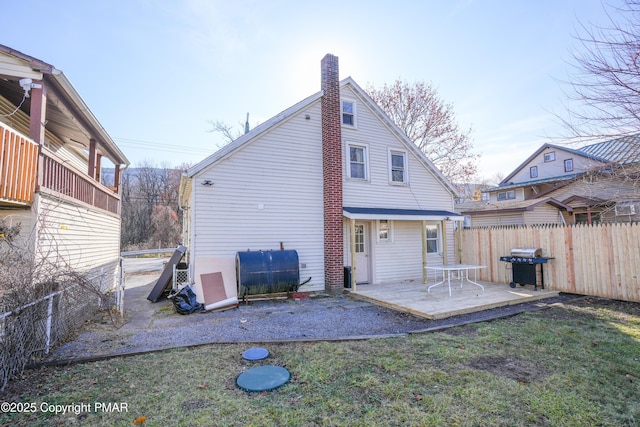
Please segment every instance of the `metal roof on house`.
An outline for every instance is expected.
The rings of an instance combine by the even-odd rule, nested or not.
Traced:
[[[514,212],[529,211],[542,204],[549,204],[561,210],[565,210],[570,212],[574,209],[572,207],[553,198],[548,197],[543,199],[531,199],[519,201],[510,201],[495,203],[488,203],[483,205],[479,205],[460,212],[464,215],[467,214],[486,214]]]
[[[544,178],[522,182],[508,184],[492,187],[482,191],[484,193],[500,190],[505,190],[515,188],[524,187],[532,185],[547,184],[551,183],[571,180],[582,174],[582,172],[577,173],[559,176]]]
[[[640,162],[640,135],[636,134],[597,143],[582,147],[576,150],[589,156],[605,159],[609,162],[613,162],[621,165],[625,165]]]

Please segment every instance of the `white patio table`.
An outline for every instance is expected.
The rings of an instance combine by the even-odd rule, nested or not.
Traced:
[[[436,273],[439,271],[443,273],[443,280],[428,287],[428,293],[434,287],[442,284],[446,281],[448,285],[450,297],[451,295],[451,276],[452,272],[456,272],[460,282],[461,288],[463,280],[480,287],[484,291],[484,286],[476,282],[477,278],[477,270],[487,267],[482,265],[456,264],[447,264],[449,265],[430,266],[426,266],[425,269],[432,270]],[[469,270],[474,270],[474,280],[469,279]]]

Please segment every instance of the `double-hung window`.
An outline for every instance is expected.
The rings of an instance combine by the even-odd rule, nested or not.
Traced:
[[[434,224],[435,225],[426,225],[426,245],[427,253],[438,253],[439,249],[439,226]]]
[[[406,152],[400,151],[389,150],[389,179],[392,184],[404,184],[408,183],[407,157]]]
[[[347,100],[343,100],[341,103],[342,109],[342,124],[355,127],[356,125],[356,107],[355,102]]]
[[[348,169],[348,177],[352,179],[363,180],[368,180],[368,158],[367,147],[364,145],[360,145],[348,144],[348,151],[349,162]]]

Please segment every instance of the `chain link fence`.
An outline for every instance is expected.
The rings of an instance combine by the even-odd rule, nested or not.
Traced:
[[[80,273],[69,271],[61,273],[44,283],[4,291],[0,296],[0,392],[4,389],[11,376],[22,372],[25,366],[45,358],[52,348],[73,338],[82,325],[99,311],[107,313],[115,323],[122,312],[122,272],[121,263],[119,259],[91,271]]]

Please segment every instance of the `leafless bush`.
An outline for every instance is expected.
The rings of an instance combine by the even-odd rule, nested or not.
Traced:
[[[113,268],[117,268],[117,262],[98,271],[80,273],[64,267],[58,260],[39,256],[35,250],[31,250],[33,240],[28,236],[21,236],[20,225],[7,225],[4,220],[0,220],[0,251],[0,390],[4,389],[11,376],[22,371],[26,365],[46,356],[51,348],[70,339],[97,309],[101,309],[112,315],[114,305],[111,291],[113,287]]]

